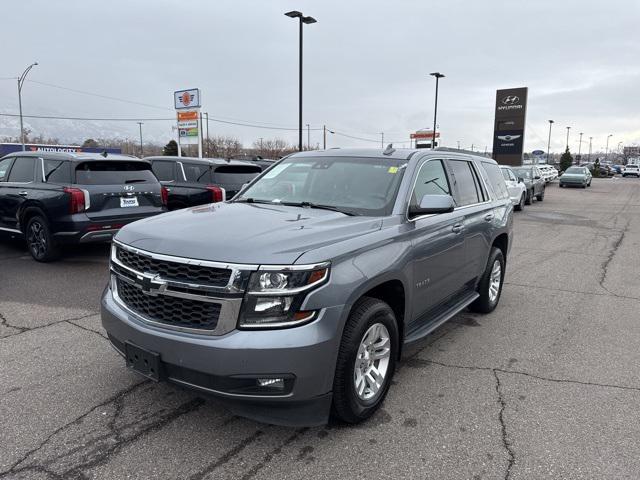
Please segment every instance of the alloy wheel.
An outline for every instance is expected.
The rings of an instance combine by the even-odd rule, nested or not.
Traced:
[[[500,260],[496,259],[493,265],[491,272],[489,284],[489,289],[488,296],[489,294],[489,299],[492,303],[496,301],[499,293],[502,279],[501,270],[501,265]]]
[[[356,357],[354,372],[354,379],[355,392],[359,399],[368,402],[376,398],[382,390],[389,368],[391,349],[391,344],[390,335],[385,325],[381,323],[375,323],[366,331],[361,340]]]
[[[39,221],[35,221],[31,223],[28,234],[28,243],[29,247],[33,253],[36,258],[41,258],[46,255],[47,247],[47,241],[45,232],[44,227]]]

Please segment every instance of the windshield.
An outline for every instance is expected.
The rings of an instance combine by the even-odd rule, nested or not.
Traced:
[[[530,179],[532,178],[531,169],[527,168],[514,168],[513,170],[519,178],[520,177]]]
[[[234,201],[247,201],[290,204],[304,204],[311,207],[316,206],[331,207],[354,215],[377,216],[385,216],[391,213],[407,161],[391,159],[348,157],[292,157],[282,161],[268,171]]]
[[[571,167],[567,169],[565,173],[572,174],[582,174],[584,173],[584,169],[580,167]]]

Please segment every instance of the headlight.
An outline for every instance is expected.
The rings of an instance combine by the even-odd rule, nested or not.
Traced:
[[[266,266],[253,273],[249,281],[249,288],[244,302],[239,324],[240,328],[254,329],[261,328],[279,328],[295,326],[311,321],[316,317],[317,311],[301,311],[300,308],[309,291],[325,283],[329,276],[329,263],[324,263],[316,265],[304,266],[276,267]]]

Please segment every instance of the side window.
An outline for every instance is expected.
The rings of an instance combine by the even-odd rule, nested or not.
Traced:
[[[451,170],[455,187],[457,206],[463,206],[478,203],[483,199],[482,193],[472,166],[470,162],[463,160],[448,160],[448,164]]]
[[[411,199],[411,205],[418,205],[424,195],[450,195],[451,191],[445,170],[441,160],[430,160],[422,165],[416,179],[414,190]]]
[[[0,182],[3,182],[7,180],[9,169],[13,161],[13,158],[6,158],[2,160],[0,160]]]
[[[174,171],[175,163],[167,161],[155,161],[152,165],[153,172],[160,181],[171,181],[175,180]]]
[[[15,182],[26,183],[34,181],[34,172],[36,157],[17,157],[9,173],[8,182]]]
[[[187,182],[207,184],[211,183],[211,170],[210,166],[205,164],[183,163],[183,166]]]
[[[68,184],[71,183],[71,178],[70,163],[66,161],[61,160],[43,159],[44,173],[44,181],[50,183]]]
[[[496,164],[486,162],[482,162],[482,166],[486,173],[490,184],[495,194],[498,199],[503,199],[509,196],[504,178],[500,170],[500,167]]]

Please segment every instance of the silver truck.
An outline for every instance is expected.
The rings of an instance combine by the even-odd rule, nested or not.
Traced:
[[[512,236],[513,207],[500,169],[494,160],[445,150],[407,150],[388,147],[384,150],[344,149],[297,153],[274,164],[231,200],[172,212],[130,224],[119,231],[112,245],[109,282],[102,299],[102,321],[111,341],[131,369],[153,380],[170,382],[221,398],[233,412],[260,421],[284,425],[321,425],[332,415],[349,424],[368,419],[380,406],[389,389],[396,365],[408,345],[419,341],[465,308],[484,313],[491,312],[499,303]]]

